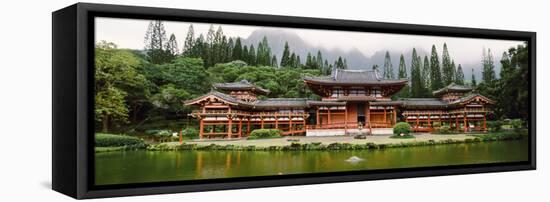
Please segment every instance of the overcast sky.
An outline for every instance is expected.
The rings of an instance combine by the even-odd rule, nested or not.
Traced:
[[[362,52],[365,56],[369,57],[377,51],[383,51],[387,50],[405,53],[414,47],[418,49],[423,49],[429,52],[433,43],[436,45],[440,58],[443,44],[446,41],[451,56],[457,64],[470,64],[480,62],[483,49],[488,47],[492,50],[496,63],[500,60],[502,53],[511,47],[523,43],[522,41],[501,40],[427,36],[413,35],[372,33],[343,31],[333,31],[308,29],[282,28],[272,27],[270,29],[281,29],[298,34],[305,41],[315,46],[331,49],[351,50],[355,47]],[[111,18],[96,18],[96,42],[103,40],[117,44],[120,48],[143,49],[144,45],[144,36],[150,20],[121,19]],[[222,26],[224,34],[231,37],[236,37],[247,38],[254,30],[271,27],[213,24],[217,30],[218,25]],[[176,36],[177,42],[181,49],[190,24],[185,22],[165,21],[164,25],[168,37],[173,32]],[[211,24],[199,23],[192,23],[194,28],[196,37],[201,33],[206,34]]]

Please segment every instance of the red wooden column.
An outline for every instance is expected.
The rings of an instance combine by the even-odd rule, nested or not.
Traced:
[[[292,124],[292,115],[290,115],[289,118],[289,129],[290,133],[288,134],[292,135],[293,131]]]
[[[247,131],[246,132],[248,137],[250,135],[251,129],[250,131],[251,127],[250,116],[247,120]]]
[[[319,126],[321,123],[320,122],[319,107],[317,107],[316,112],[316,126]]]
[[[232,133],[232,117],[229,117],[228,123],[227,126],[228,126],[227,129],[228,130],[227,133],[228,139],[231,139]]]
[[[275,112],[275,129],[278,129],[278,115],[277,117],[278,114],[279,113]]]
[[[431,130],[432,129],[431,124],[431,113],[428,113],[428,128]]]
[[[200,118],[200,122],[199,135],[200,139],[203,139],[203,134],[204,134],[203,130],[204,132],[204,127],[203,118]]]
[[[486,131],[486,114],[484,114],[483,117],[483,130]]]
[[[417,114],[416,119],[417,117],[416,122],[416,127],[418,130],[419,126],[419,119],[420,113],[421,112],[417,111]]]
[[[467,115],[465,111],[463,114],[464,129],[464,132],[467,132]]]
[[[264,119],[263,115],[260,117],[261,121],[261,129],[264,129]]]
[[[303,122],[302,121],[303,125],[302,130],[306,131],[306,116],[304,115],[302,116]]]
[[[459,115],[455,114],[455,127],[457,131],[458,129],[458,116]]]
[[[331,114],[330,107],[327,107],[327,117],[328,115],[327,119],[329,127],[330,127],[331,121]]]
[[[384,106],[383,108],[384,112],[383,110],[384,114],[384,124],[386,124],[387,120],[386,116],[387,116],[386,110],[386,106]]]
[[[348,124],[347,126],[348,116],[347,104],[345,107],[345,118],[344,122],[345,128],[345,134],[347,134]]]
[[[239,123],[238,133],[238,137],[241,138],[242,136],[242,118],[241,116]]]

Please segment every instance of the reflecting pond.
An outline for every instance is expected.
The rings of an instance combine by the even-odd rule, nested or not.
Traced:
[[[522,140],[429,146],[385,149],[379,150],[315,151],[125,151],[96,153],[96,185],[168,181],[236,177],[276,175],[340,171],[363,170],[450,165],[524,161],[528,160],[528,142],[526,137]],[[352,156],[358,157],[357,161],[349,161]]]

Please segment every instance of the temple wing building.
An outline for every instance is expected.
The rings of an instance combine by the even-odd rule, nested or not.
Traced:
[[[456,130],[485,130],[487,116],[494,101],[472,91],[470,87],[452,84],[433,92],[435,98],[424,98],[392,99],[408,82],[407,80],[383,79],[375,70],[351,70],[335,69],[330,76],[316,77],[303,77],[305,84],[312,92],[320,96],[321,100],[312,100],[304,98],[274,98],[258,99],[259,95],[268,96],[270,91],[255,85],[245,80],[232,83],[219,83],[214,85],[212,91],[202,96],[184,102],[185,105],[193,105],[199,108],[191,113],[192,117],[199,119],[200,129],[200,138],[237,138],[250,135],[251,130],[269,128],[282,130],[283,135],[296,135],[319,136],[341,135],[366,131],[370,134],[374,129],[381,128],[390,129],[400,120],[409,123],[416,132],[431,132],[434,127],[445,125]]]

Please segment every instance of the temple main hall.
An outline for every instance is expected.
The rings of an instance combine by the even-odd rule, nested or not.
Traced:
[[[270,91],[244,80],[238,82],[214,84],[212,90],[206,94],[191,100],[184,101],[185,105],[197,106],[190,116],[199,120],[199,138],[239,138],[248,136],[254,129],[280,129],[284,135],[327,136],[356,134],[359,133],[374,134],[378,132],[389,131],[399,121],[409,123],[415,132],[430,132],[437,126],[448,126],[453,129],[466,132],[486,130],[487,115],[491,112],[491,107],[495,102],[482,95],[472,92],[472,87],[451,84],[441,89],[433,91],[433,98],[397,98],[396,94],[407,84],[408,80],[392,79],[383,79],[376,70],[353,70],[335,69],[330,76],[314,77],[304,77],[303,81],[310,90],[322,98],[318,100],[302,98],[271,98],[259,99],[260,95],[269,96]]]

